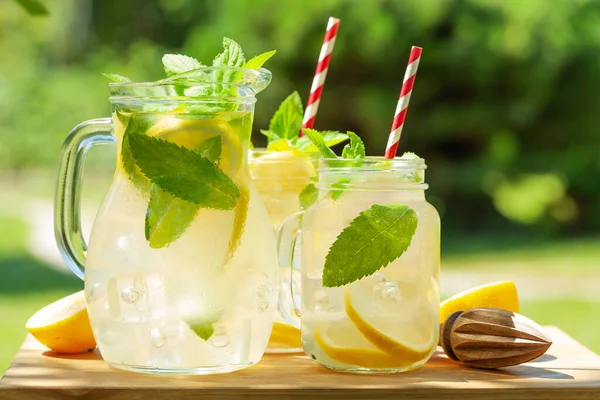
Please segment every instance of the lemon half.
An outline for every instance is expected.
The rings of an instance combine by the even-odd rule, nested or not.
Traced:
[[[26,323],[26,328],[40,343],[56,352],[63,353],[81,353],[95,348],[96,344],[90,324],[86,307],[84,291],[80,291],[59,300],[43,308],[35,313]]]
[[[440,323],[444,323],[450,315],[457,311],[464,311],[475,308],[499,308],[514,312],[519,312],[519,301],[516,287],[514,281],[502,281],[479,286],[466,290],[455,295],[442,302],[440,306]]]

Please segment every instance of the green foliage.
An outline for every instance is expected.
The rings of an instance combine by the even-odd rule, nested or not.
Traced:
[[[202,64],[197,60],[191,57],[185,55],[175,54],[165,54],[162,59],[162,62],[166,73],[168,77],[169,76],[180,74],[202,67]]]
[[[350,143],[345,146],[342,153],[342,157],[348,159],[363,159],[366,154],[365,146],[361,138],[353,132],[349,131],[347,134],[350,139]]]
[[[415,211],[406,205],[398,204],[390,204],[386,205],[374,205],[359,214],[340,234],[330,248],[326,258],[323,273],[323,287],[334,287],[346,285],[376,272],[401,256],[409,246],[417,227],[418,221]]]
[[[277,57],[269,67],[274,74],[273,84],[259,97],[254,126],[257,147],[266,144],[257,128],[265,127],[281,99],[296,89],[305,97],[310,87],[327,17],[333,14],[342,21],[317,117],[316,128],[358,132],[372,155],[383,155],[410,45],[421,45],[424,50],[399,150],[413,150],[427,159],[428,197],[441,212],[445,231],[466,232],[483,229],[545,235],[582,233],[600,230],[600,187],[591,177],[598,173],[597,128],[600,124],[600,75],[600,37],[595,33],[600,22],[600,3],[592,0],[568,1],[529,0],[516,5],[509,1],[455,0],[442,1],[394,0],[345,2],[341,0],[288,2],[282,7],[278,0],[200,2],[191,0],[136,2],[124,6],[120,0],[92,0],[85,2],[46,2],[53,12],[45,19],[30,18],[14,1],[0,4],[2,31],[0,38],[0,129],[0,168],[15,170],[34,167],[54,168],[63,138],[72,127],[84,120],[109,115],[105,80],[97,74],[102,71],[116,71],[135,80],[153,81],[164,76],[159,60],[164,53],[183,53],[208,63],[220,51],[222,36],[237,38],[247,54],[258,54],[266,48],[277,48]],[[565,189],[560,200],[551,196],[536,202],[536,212],[514,211],[518,196],[502,194],[528,180],[528,176],[557,175]],[[100,157],[95,168],[108,168]]]

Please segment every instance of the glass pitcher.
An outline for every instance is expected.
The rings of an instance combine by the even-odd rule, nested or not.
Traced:
[[[439,294],[438,281],[440,258],[440,223],[437,210],[425,200],[424,159],[397,159],[368,158],[363,160],[325,159],[320,160],[318,184],[319,194],[317,202],[305,212],[289,218],[278,233],[281,265],[292,265],[298,253],[290,250],[301,235],[301,308],[302,342],[305,352],[319,363],[334,370],[364,373],[388,373],[406,371],[423,365],[435,350],[439,337]],[[378,265],[386,265],[375,270],[358,272],[371,259],[383,260]],[[353,276],[350,282],[343,284],[325,284],[325,280],[338,281],[347,276]],[[353,239],[344,243],[341,238],[349,232]],[[404,236],[404,232],[412,230],[412,236]]]
[[[185,75],[185,81],[176,77],[153,83],[113,83],[109,84],[112,118],[91,120],[78,125],[66,138],[60,160],[55,213],[56,240],[64,259],[74,273],[85,281],[85,291],[91,326],[103,358],[114,367],[143,372],[186,374],[202,374],[227,372],[247,367],[259,361],[267,345],[276,308],[278,284],[277,260],[274,236],[267,213],[251,181],[247,158],[256,94],[269,84],[271,76],[269,71],[207,67]],[[79,208],[82,169],[86,152],[92,145],[115,142],[118,154],[114,179],[97,215],[88,245],[81,235]]]

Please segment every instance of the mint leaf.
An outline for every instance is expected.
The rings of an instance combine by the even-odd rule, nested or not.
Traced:
[[[150,188],[150,199],[146,213],[145,224],[145,237],[151,248],[160,248],[164,247],[178,239],[188,228],[198,212],[201,206],[178,198],[163,190],[157,184],[152,184]],[[195,150],[195,152],[213,162],[217,162],[221,155],[221,136],[214,136],[201,143]]]
[[[222,139],[220,135],[218,135],[207,139],[200,144],[195,150],[196,153],[208,159],[214,163],[221,157],[222,147]]]
[[[275,139],[277,140],[269,141],[267,147],[267,151],[291,151],[295,150],[293,143],[286,139]]]
[[[257,70],[262,67],[262,65],[274,55],[275,55],[276,51],[277,50],[273,50],[271,51],[265,52],[254,57],[248,61],[243,65],[243,68],[251,69],[253,70]]]
[[[365,147],[363,142],[360,137],[353,132],[347,132],[350,139],[350,143],[345,146],[342,153],[342,157],[346,159],[363,159],[365,156]]]
[[[130,78],[121,75],[110,73],[102,73],[103,76],[114,82],[115,82],[123,83],[132,82]]]
[[[330,147],[348,140],[348,135],[337,131],[323,131],[320,132],[323,137],[326,146]],[[314,152],[318,151],[316,147],[310,140],[307,136],[299,137],[296,143],[296,147],[300,150],[306,152]]]
[[[269,142],[277,140],[280,140],[280,137],[275,133],[268,130],[260,129],[260,133],[267,137],[268,141]]]
[[[189,320],[188,323],[189,326],[192,331],[201,338],[206,341],[215,333],[214,324],[219,321],[223,314],[223,311],[217,311],[210,315],[206,316],[202,318]]]
[[[163,190],[157,184],[152,184],[150,190],[150,199],[147,210],[145,220],[145,237],[151,248],[162,248],[178,239],[188,228],[195,217],[200,207],[196,204],[180,199]]]
[[[333,188],[330,192],[331,197],[334,201],[338,199],[342,194],[344,190],[345,184],[350,183],[352,179],[346,178],[341,178],[337,183],[331,184],[332,189]]]
[[[420,159],[420,157],[413,152],[406,152],[399,158],[406,159]]]
[[[299,201],[301,210],[305,210],[309,208],[313,204],[315,203],[318,197],[318,190],[315,185],[315,184],[311,183],[306,185],[299,195]]]
[[[301,128],[303,115],[303,107],[301,98],[297,91],[294,91],[281,103],[278,109],[274,114],[269,125],[269,131],[275,134],[279,139],[293,139],[298,137]]]
[[[224,51],[215,57],[212,65],[216,67],[221,66],[237,67],[241,67],[245,64],[245,60],[243,52],[240,45],[232,39],[225,37],[223,39],[223,43]]]
[[[116,112],[117,116],[126,126],[123,135],[120,154],[121,163],[130,180],[134,186],[144,193],[148,191],[150,187],[150,183],[136,164],[131,152],[129,141],[129,136],[136,134],[144,134],[151,125],[151,121],[147,118],[136,115],[125,116],[117,110]]]
[[[179,198],[204,207],[223,210],[230,210],[234,208],[240,195],[240,191],[234,182],[211,161],[190,150],[167,141],[142,134],[130,134],[128,138],[131,153],[137,165],[146,177],[165,191]]]
[[[415,211],[404,204],[390,204],[388,205],[374,205],[359,214],[341,233],[331,247],[326,258],[322,277],[324,287],[337,287],[351,283],[376,272],[398,258],[406,251],[410,244],[418,223]]]
[[[194,58],[185,55],[175,54],[165,54],[162,59],[163,66],[167,76],[171,76],[187,72],[196,69],[201,68],[202,64]]]
[[[325,158],[337,158],[337,155],[326,145],[325,140],[321,133],[315,130],[307,128],[304,128],[303,130],[305,134],[316,148],[321,154]]]

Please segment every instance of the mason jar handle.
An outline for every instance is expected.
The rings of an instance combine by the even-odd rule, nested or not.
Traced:
[[[293,282],[294,260],[296,244],[301,240],[301,221],[305,211],[301,211],[286,218],[280,227],[277,232],[276,239],[280,270],[284,272],[284,276],[287,280],[284,284],[284,290],[279,297],[278,308],[280,314],[288,324],[295,326],[299,326],[300,308],[295,300],[295,293]]]
[[[67,136],[63,144],[59,161],[58,177],[54,213],[54,225],[56,242],[63,259],[75,275],[82,279],[84,278],[85,262],[87,244],[82,233],[80,212],[81,180],[86,154],[91,147],[98,144],[115,144],[116,140],[112,133],[112,122],[110,118],[88,120],[78,125]]]

